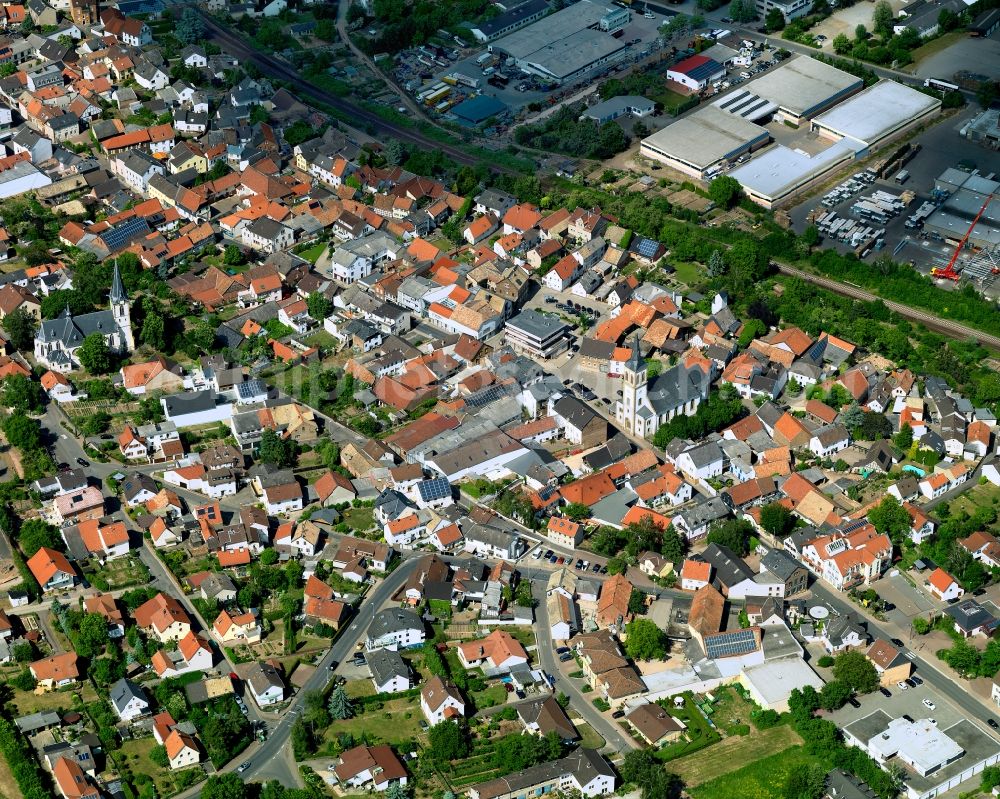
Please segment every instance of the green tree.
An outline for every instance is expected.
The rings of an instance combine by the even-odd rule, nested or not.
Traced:
[[[714,543],[718,545],[725,546],[732,550],[738,557],[745,557],[749,552],[749,539],[753,532],[753,527],[748,521],[741,519],[730,519],[719,524],[709,532],[707,539],[708,543]]]
[[[790,511],[782,505],[777,503],[769,503],[761,508],[760,521],[761,527],[775,538],[779,540],[789,533],[795,524],[795,520]]]
[[[296,461],[296,454],[295,443],[292,439],[284,440],[273,430],[268,429],[263,432],[259,447],[258,460],[263,463],[269,463],[279,467],[291,467]]]
[[[851,51],[853,44],[846,34],[840,33],[833,39],[833,50],[839,55],[846,55]]]
[[[723,175],[712,180],[708,188],[708,193],[711,200],[719,207],[725,209],[731,208],[739,199],[742,193],[742,188],[739,182],[734,178],[727,175]],[[734,2],[743,2],[743,0],[734,0]]]
[[[228,773],[224,774],[217,774],[209,776],[201,790],[201,799],[247,799],[248,795],[247,787],[240,776],[235,773]]]
[[[514,597],[515,604],[521,607],[534,607],[535,601],[532,592],[532,588],[530,580],[526,579],[522,579],[517,586]]]
[[[642,799],[671,799],[679,794],[681,785],[678,777],[667,771],[651,749],[630,750],[625,756],[620,767],[620,772],[624,781],[628,784],[638,786],[641,790]]]
[[[838,680],[832,680],[823,686],[820,692],[820,700],[821,706],[824,710],[831,711],[838,709],[844,705],[850,697],[852,693],[850,686],[845,683]]]
[[[150,751],[148,756],[151,762],[160,767],[165,769],[169,767],[169,760],[164,745],[155,745]]]
[[[314,319],[318,321],[323,321],[329,316],[333,309],[333,304],[325,295],[320,292],[311,292],[307,299],[307,306],[309,315]]]
[[[172,33],[183,45],[192,45],[203,39],[205,35],[205,31],[204,24],[199,14],[192,8],[185,8],[180,18],[174,26]]]
[[[38,325],[34,316],[20,307],[5,316],[2,323],[4,328],[13,347],[20,351],[32,348],[35,334]]]
[[[167,346],[166,339],[166,331],[163,317],[160,312],[158,306],[155,309],[147,310],[143,320],[140,336],[142,343],[150,347],[158,352],[165,350]],[[156,306],[155,302],[151,303]]]
[[[384,794],[386,799],[408,799],[409,795],[409,791],[407,787],[398,782],[394,782],[389,785]]]
[[[843,418],[843,423],[849,430],[853,432],[858,430],[864,421],[864,412],[855,400],[844,413]],[[838,407],[836,404],[832,407]]]
[[[444,763],[467,756],[469,752],[469,743],[467,734],[463,727],[451,720],[445,720],[431,727],[428,733],[429,747],[429,753],[434,760],[439,763]]]
[[[573,521],[578,522],[590,517],[591,513],[590,507],[584,503],[574,502],[569,504],[563,509],[565,516]]]
[[[712,251],[707,263],[708,272],[710,277],[721,277],[726,271],[727,267],[727,263],[720,250],[717,249]]]
[[[849,651],[838,654],[833,667],[835,680],[845,684],[851,692],[866,694],[876,690],[879,684],[879,676],[873,664],[859,651]]]
[[[894,445],[905,452],[909,450],[914,440],[912,427],[905,421],[901,426],[898,433],[897,432],[893,438]]]
[[[59,550],[64,549],[64,544],[57,528],[41,519],[37,518],[27,520],[22,524],[18,533],[18,545],[28,559],[44,547]]]
[[[229,244],[224,248],[223,257],[223,264],[230,266],[240,266],[246,263],[246,257],[242,249],[237,244]]]
[[[855,40],[860,43],[866,41],[869,37],[869,32],[864,24],[858,24],[855,29]]]
[[[898,546],[909,533],[912,526],[912,521],[908,512],[893,495],[886,495],[876,507],[871,509],[867,515],[868,520],[876,529],[880,533],[888,535],[894,544]]]
[[[665,658],[668,650],[668,644],[665,633],[650,619],[642,618],[637,618],[627,623],[625,631],[626,635],[625,648],[628,655],[634,660],[661,660]]]
[[[352,422],[352,425],[356,431],[370,438],[378,434],[381,428],[379,422],[373,417],[367,414],[356,417]]]
[[[672,524],[664,530],[660,552],[663,557],[676,566],[681,563],[687,550],[687,543],[686,538],[679,533]]]
[[[729,15],[735,22],[742,23],[749,22],[756,19],[757,15],[755,5],[751,0],[732,0],[729,7]]]
[[[813,764],[806,767],[794,769],[790,771],[782,790],[782,799],[819,799],[826,793],[826,768],[818,764]]]
[[[18,410],[5,419],[2,424],[3,431],[10,445],[21,450],[22,454],[40,448],[42,439],[40,422],[25,415],[22,411]]]
[[[785,26],[785,19],[783,14],[778,8],[773,8],[765,15],[765,28],[768,33],[782,30]]]
[[[884,39],[889,39],[892,34],[894,16],[892,8],[888,0],[878,0],[873,11],[872,26],[875,33]]]
[[[81,620],[77,633],[77,644],[90,654],[78,653],[85,656],[91,656],[103,650],[109,642],[108,623],[104,617],[96,613],[86,613]]]
[[[99,332],[94,332],[86,336],[77,352],[77,356],[82,366],[90,373],[98,375],[110,372],[112,367],[112,358],[103,334]]]
[[[4,406],[18,410],[33,413],[41,411],[44,406],[44,396],[40,384],[35,380],[30,379],[22,374],[14,374],[5,378],[2,383],[2,401]]]
[[[339,720],[347,719],[353,717],[353,709],[350,700],[342,686],[338,686],[331,692],[327,708],[332,718]]]

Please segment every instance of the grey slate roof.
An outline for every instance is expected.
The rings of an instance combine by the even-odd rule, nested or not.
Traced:
[[[367,657],[367,662],[374,680],[377,685],[381,686],[395,677],[409,678],[409,669],[405,661],[398,652],[382,648],[371,653]]]

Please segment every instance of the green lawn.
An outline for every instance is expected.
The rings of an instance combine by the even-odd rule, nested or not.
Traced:
[[[324,740],[320,747],[319,757],[328,756],[335,750],[337,736],[342,733],[350,733],[356,738],[366,735],[373,740],[390,744],[403,742],[423,735],[419,723],[423,718],[420,708],[418,696],[405,699],[397,699],[386,702],[381,709],[372,709],[351,719],[332,722],[325,732]]]
[[[797,746],[801,741],[798,735],[786,724],[761,732],[756,732],[749,736],[732,736],[701,751],[672,761],[666,768],[682,778],[689,787],[712,781],[731,771],[741,770],[744,766],[769,758]]]
[[[689,100],[689,97],[680,94],[666,89],[650,94],[648,98],[656,102],[662,104],[665,113],[669,113],[674,108]]]
[[[955,499],[949,502],[949,506],[953,514],[963,510],[971,514],[981,507],[995,507],[1000,505],[1000,487],[987,483],[983,485],[975,485]]]
[[[304,259],[315,265],[316,262],[328,246],[326,242],[319,242],[297,254]]]
[[[588,723],[577,720],[573,722],[580,735],[579,745],[584,748],[601,749],[605,746],[605,741]]]
[[[149,755],[151,750],[157,745],[155,739],[151,737],[124,741],[120,750],[131,770],[136,774],[143,774],[148,776],[153,780],[158,796],[170,796],[177,792],[183,787],[203,778],[204,774],[200,768],[185,769],[174,773],[168,768],[161,768],[151,761]],[[192,772],[189,776],[188,771]]]
[[[502,683],[494,683],[483,691],[472,693],[472,699],[477,709],[481,710],[506,703],[507,691]]]
[[[344,686],[346,694],[351,698],[360,697],[371,696],[375,695],[375,688],[373,683],[368,679],[350,680]]]
[[[822,764],[821,760],[805,753],[802,747],[796,746],[751,763],[688,790],[693,799],[769,799],[783,799],[785,782],[794,771],[816,764]],[[740,761],[718,760],[715,767],[724,767],[728,763]]]
[[[324,329],[317,329],[304,339],[304,343],[310,346],[331,349],[335,349],[339,346],[340,342],[333,336]]]
[[[350,526],[354,530],[363,532],[372,528],[374,524],[374,516],[372,508],[349,508],[343,512],[343,521]]]
[[[705,272],[701,265],[691,262],[679,262],[671,264],[675,269],[675,278],[680,282],[688,286],[692,286],[697,285],[703,282],[705,278]]]

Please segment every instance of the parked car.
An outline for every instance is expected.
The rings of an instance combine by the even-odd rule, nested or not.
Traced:
[[[565,662],[571,659],[572,658],[572,654],[568,652],[559,656],[559,661],[561,662]]]
[[[890,691],[886,688],[884,687],[880,687],[879,690],[882,695],[886,697],[891,697],[892,695]]]
[[[557,655],[560,655],[570,651],[569,647],[563,646],[562,647],[558,647],[555,651]]]
[[[612,718],[615,719],[619,719],[624,717],[626,713],[622,710],[617,710],[612,713]]]
[[[898,681],[896,685],[901,691],[906,691],[909,687],[905,681]]]
[[[936,710],[936,704],[931,700],[926,698],[922,700],[922,704],[930,710]]]
[[[897,638],[892,638],[891,643],[895,646],[900,648],[905,646],[904,642],[901,640]]]
[[[591,568],[591,571],[595,573],[599,573],[601,568],[601,565],[597,563],[594,563]]]
[[[551,558],[553,554],[553,550],[549,549],[543,554],[546,559],[550,559]]]
[[[911,683],[917,686],[922,685],[924,681],[919,676],[913,675],[910,679]]]
[[[1000,730],[1000,724],[992,718],[987,719],[987,723],[992,729],[996,730]]]
[[[250,760],[244,762],[238,767],[237,772],[242,773],[249,769],[252,764]]]
[[[847,702],[854,708],[860,708],[860,704],[857,699],[852,696],[848,698]]]
[[[90,467],[90,462],[82,457],[76,458],[76,463],[82,467]]]

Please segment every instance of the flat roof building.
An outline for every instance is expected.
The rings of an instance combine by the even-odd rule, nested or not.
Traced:
[[[728,174],[740,182],[748,198],[766,208],[772,208],[792,196],[816,179],[845,162],[854,159],[857,150],[862,149],[861,145],[848,140],[842,140],[814,155],[776,144],[755,157],[751,161],[732,170]]]
[[[924,224],[924,230],[939,236],[947,242],[957,243],[966,233],[988,197],[994,195],[993,201],[986,206],[978,223],[969,236],[969,246],[980,248],[1000,246],[1000,182],[956,169],[947,169],[935,182],[935,188],[950,193],[942,205],[928,217]]]
[[[603,65],[619,60],[625,55],[627,44],[612,35],[627,18],[628,11],[589,0],[580,0],[500,39],[489,45],[490,51],[499,52],[513,58],[518,67],[539,76],[559,82],[571,81]]]
[[[470,29],[472,33],[479,42],[489,42],[511,33],[545,16],[549,9],[548,0],[529,0],[513,7],[494,18],[480,23]]]
[[[941,106],[941,100],[891,80],[882,80],[812,120],[811,128],[822,135],[836,139],[849,137],[863,143],[869,148],[937,113]]]
[[[641,96],[630,96],[626,95],[614,97],[591,106],[581,115],[581,119],[592,119],[601,124],[629,115],[642,118],[655,112],[655,102]]]
[[[506,321],[506,341],[515,351],[541,358],[550,358],[565,350],[568,344],[566,335],[571,328],[568,324],[557,318],[529,309]]]
[[[818,60],[808,57],[798,57],[746,84],[745,88],[762,98],[773,101],[779,108],[780,121],[786,120],[794,124],[800,124],[862,89],[864,84],[861,79]]]
[[[641,141],[640,154],[664,163],[684,173],[700,179],[723,161],[731,160],[762,146],[770,139],[770,134],[763,127],[730,114],[711,104],[677,121]]]

